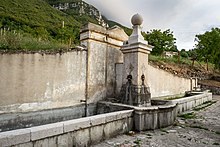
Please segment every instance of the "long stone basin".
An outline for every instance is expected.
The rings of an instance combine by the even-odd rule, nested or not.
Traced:
[[[88,113],[90,116],[84,118],[85,110],[85,105],[80,105],[76,107],[54,110],[49,110],[38,112],[34,112],[18,114],[11,114],[13,115],[8,114],[0,115],[1,130],[0,135],[0,146],[12,146],[16,147],[31,146],[33,147],[38,146],[89,146],[104,140],[129,131],[132,130],[140,131],[149,130],[165,127],[173,124],[178,113],[181,113],[212,99],[212,93],[199,93],[196,95],[171,101],[157,100],[151,100],[152,106],[148,107],[138,107],[117,103],[103,101],[96,104],[89,104],[88,109]],[[7,115],[7,117],[2,117]]]
[[[111,112],[103,114],[99,114],[95,113],[94,116],[91,116],[66,120],[57,121],[53,121],[47,118],[50,113],[51,115],[49,118],[56,120],[60,120],[62,115],[64,115],[62,119],[71,117],[70,113],[73,112],[72,117],[76,117],[84,114],[82,107],[78,107],[78,112],[73,113],[75,109],[68,108],[63,110],[49,111],[42,113],[42,112],[37,115],[35,113],[37,112],[32,112],[33,116],[30,116],[30,114],[22,115],[20,113],[20,118],[24,119],[23,121],[19,122],[18,118],[14,117],[10,123],[10,120],[6,120],[10,125],[5,124],[5,129],[10,129],[17,128],[14,130],[0,132],[0,146],[2,147],[6,146],[21,147],[33,147],[46,146],[44,147],[53,146],[74,146],[78,147],[85,146],[90,146],[91,144],[95,144],[106,139],[113,137],[120,134],[123,134],[133,129],[133,110],[120,110],[115,112]],[[90,105],[90,114],[94,112],[94,104],[92,108]],[[36,120],[37,117],[39,119],[36,124],[33,120]],[[52,113],[60,114],[61,116],[56,116]],[[40,120],[42,124],[37,124]],[[39,114],[42,115],[40,119]],[[54,122],[52,123],[45,123],[47,122]],[[97,107],[95,111],[98,111]],[[18,122],[12,122],[17,120]],[[12,128],[6,128],[10,126]],[[14,123],[15,127],[12,126]],[[20,125],[15,124],[17,123],[20,124]],[[102,113],[101,111],[98,113]],[[1,129],[4,130],[4,128]]]

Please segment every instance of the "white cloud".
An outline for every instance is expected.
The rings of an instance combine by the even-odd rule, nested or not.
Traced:
[[[84,0],[93,5],[99,9],[108,19],[116,21],[131,28],[130,17],[131,19],[132,15],[138,13],[142,15],[144,19],[143,30],[146,31],[153,29],[160,29],[164,30],[167,29],[171,29],[177,39],[177,45],[179,49],[185,48],[188,49],[193,48],[194,44],[195,35],[200,33],[204,33],[205,31],[209,30],[213,27],[220,27],[220,0],[158,0],[98,0]]]

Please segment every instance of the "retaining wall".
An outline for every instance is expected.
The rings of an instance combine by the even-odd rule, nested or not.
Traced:
[[[40,53],[30,54],[21,53],[19,54],[0,54],[0,64],[1,68],[0,73],[0,113],[37,111],[39,110],[59,108],[79,105],[81,100],[88,100],[88,103],[92,103],[97,102],[107,97],[113,97],[119,95],[122,85],[125,84],[122,78],[128,73],[123,73],[123,55],[120,50],[124,41],[128,40],[128,37],[122,29],[118,27],[107,29],[90,23],[82,28],[80,36],[81,43],[87,50],[74,51],[65,53],[52,55]],[[192,90],[193,83],[188,79],[180,78],[162,70],[156,68],[149,65],[146,70],[146,83],[150,88],[151,95],[153,98],[157,97],[180,94],[181,93]],[[142,58],[148,62],[148,59]]]
[[[30,54],[26,53],[14,54],[0,54],[0,64],[1,68],[0,73],[0,113],[34,111],[72,106],[80,104],[80,101],[87,99],[89,104],[90,103],[96,102],[104,98],[115,94],[115,63],[122,62],[123,56],[119,48],[128,37],[121,28],[116,27],[108,29],[90,23],[81,30],[81,44],[85,46],[85,50],[73,50],[69,52],[60,54],[52,54],[36,53]]]
[[[42,55],[38,53],[32,54],[0,54],[0,64],[1,68],[0,73],[0,113],[17,112],[34,111],[38,110],[71,106],[75,104],[79,104],[81,99],[85,99],[85,76],[86,78],[85,69],[85,52],[69,52],[61,55],[57,54],[53,55]]]
[[[147,83],[150,88],[150,90],[152,98],[155,98],[165,96],[169,96],[183,94],[187,91],[189,91],[193,90],[193,87],[195,87],[195,79],[190,80],[192,79],[183,78],[176,76],[170,73],[155,67],[148,65],[148,69],[147,78],[146,76]]]
[[[200,85],[201,90],[210,90],[213,94],[218,95],[220,95],[220,87],[216,87],[212,86],[204,85],[200,83],[199,85]]]

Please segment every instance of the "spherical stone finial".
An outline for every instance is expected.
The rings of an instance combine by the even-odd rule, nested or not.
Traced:
[[[136,14],[132,16],[131,22],[134,26],[137,25],[141,25],[143,23],[143,19],[141,15],[137,14]]]

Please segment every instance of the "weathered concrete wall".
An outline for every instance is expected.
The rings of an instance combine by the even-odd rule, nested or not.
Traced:
[[[124,31],[120,27],[115,27],[108,29],[90,23],[83,27],[81,33],[81,44],[85,46],[86,50],[68,52],[61,55],[57,54],[53,55],[48,55],[46,54],[42,55],[37,53],[33,54],[1,54],[0,57],[0,113],[9,112],[13,112],[24,111],[22,112],[72,106],[80,104],[80,100],[88,100],[88,103],[95,102],[104,98],[107,96],[113,96],[115,93],[115,77],[116,73],[115,68],[116,63],[121,63],[123,59],[123,56],[120,50],[123,43],[128,37]]]
[[[1,67],[0,72],[0,111],[6,112],[15,111],[30,111],[34,110],[56,108],[61,107],[65,107],[80,103],[80,99],[84,99],[85,95],[85,81],[86,77],[85,70],[85,52],[70,52],[59,55],[60,54],[52,55],[42,55],[37,53],[35,54],[4,54],[0,55],[0,63]]]
[[[220,87],[211,86],[207,85],[204,85],[200,83],[199,84],[202,91],[209,90],[214,94],[216,95],[220,95]]]
[[[123,59],[123,55],[120,49],[123,44],[124,41],[128,39],[127,35],[122,29],[118,27],[114,27],[108,30],[105,28],[89,23],[88,25],[84,26],[82,30],[81,29],[80,41],[81,39],[81,44],[86,46],[88,49],[88,101],[91,102],[98,101],[105,97],[114,96],[115,94],[115,90],[116,82],[115,84],[116,74],[116,68],[115,70],[116,63],[122,63]]]
[[[181,94],[185,93],[185,91],[191,91],[192,84],[193,85],[194,85],[195,81],[193,80],[191,85],[191,81],[190,79],[182,78],[179,77],[162,70],[154,67],[148,64],[147,73],[146,79],[147,81],[148,86],[149,84],[151,95],[153,98],[165,96],[169,96]]]
[[[195,79],[191,79],[183,78],[176,76],[170,73],[152,66],[151,65],[147,65],[144,70],[145,70],[145,78],[146,76],[145,84],[149,86],[150,87],[151,97],[154,98],[165,97],[169,96],[184,95],[186,91],[188,91],[195,90],[193,89],[197,86],[196,81]],[[121,89],[121,85],[126,83],[127,81],[126,77],[128,73],[126,73],[124,74],[122,70],[118,69],[123,67],[123,64],[120,64],[115,67],[117,67],[116,78],[116,82],[117,88],[116,92],[118,95]],[[141,75],[139,75],[139,79],[141,79]],[[145,60],[146,60],[147,63],[147,59],[142,59]],[[119,79],[124,79],[124,81]]]
[[[87,99],[89,103],[98,101],[106,97],[110,97],[119,94],[122,85],[123,80],[128,75],[127,71],[123,70],[123,55],[120,50],[123,43],[128,37],[121,28],[115,27],[108,30],[99,26],[90,23],[82,28],[80,37],[82,45],[86,47],[88,51],[82,51],[65,53],[60,56],[59,54],[53,55],[29,54],[4,54],[0,55],[0,63],[1,67],[0,74],[0,111],[6,112],[17,111],[29,111],[65,107],[79,104],[81,100]],[[146,77],[145,83],[149,85],[152,98],[183,93],[192,89],[193,82],[188,79],[178,77],[169,73],[146,64],[143,70],[139,72],[139,82],[142,71],[144,72]],[[145,57],[142,57],[141,60],[149,60]],[[130,63],[135,61],[125,61]]]

